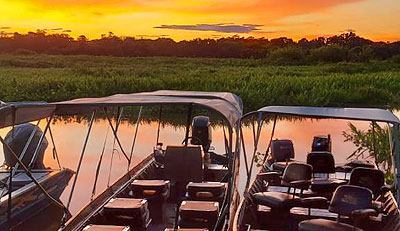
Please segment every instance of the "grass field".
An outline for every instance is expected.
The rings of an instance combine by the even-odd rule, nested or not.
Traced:
[[[274,66],[267,64],[264,60],[240,59],[205,59],[183,58],[139,58],[76,56],[30,56],[0,55],[0,100],[5,101],[35,100],[54,101],[65,100],[80,97],[92,97],[105,96],[117,93],[126,93],[164,89],[196,90],[205,91],[229,91],[237,94],[242,97],[247,112],[265,105],[302,105],[335,106],[364,105],[386,107],[395,107],[400,105],[400,65],[395,63],[379,61],[364,63],[348,63],[326,64],[307,66]]]

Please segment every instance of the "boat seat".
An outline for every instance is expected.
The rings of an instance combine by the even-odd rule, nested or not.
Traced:
[[[294,148],[293,143],[291,140],[285,139],[280,140],[276,139],[271,141],[271,157],[273,162],[272,167],[273,171],[283,172],[287,166],[288,164],[292,162],[292,158],[294,158]]]
[[[218,219],[219,209],[219,202],[201,201],[183,201],[179,209],[180,223],[180,227],[185,228],[207,228],[212,231]]]
[[[252,195],[257,204],[264,205],[269,207],[272,209],[280,209],[287,210],[293,207],[297,207],[301,205],[301,200],[299,197],[291,195],[291,194],[279,192],[259,192]]]
[[[257,204],[267,206],[274,210],[285,210],[287,211],[294,207],[317,208],[326,208],[328,203],[328,199],[324,197],[315,197],[301,198],[287,193],[277,192],[264,192],[260,193],[256,193],[252,195],[256,202],[257,200]]]
[[[377,169],[362,167],[358,167],[353,169],[350,175],[349,185],[354,185],[368,188],[372,191],[374,198],[376,198],[390,190],[390,187],[385,185],[384,173],[381,171]]]
[[[298,227],[298,231],[322,231],[320,230],[327,231],[362,231],[362,229],[347,224],[325,219],[315,219],[311,221],[313,222],[301,222]]]
[[[336,166],[336,170],[344,172],[349,173],[355,168],[360,167],[376,169],[376,167],[374,163],[369,161],[361,160],[353,160],[343,165]]]
[[[129,231],[131,230],[129,226],[122,226],[104,225],[88,225],[82,230],[85,231]]]
[[[209,164],[205,172],[204,180],[207,181],[221,181],[227,175],[228,171],[228,167],[220,164]]]
[[[291,160],[289,161],[274,162],[272,165],[272,169],[273,171],[282,172],[284,171],[288,164],[292,162]]]
[[[333,155],[329,152],[312,152],[307,155],[307,163],[313,167],[313,174],[318,173],[326,174],[326,178],[313,178],[311,184],[311,190],[317,192],[326,192],[330,193],[334,192],[336,188],[340,185],[346,184],[348,182],[341,179],[329,178],[329,174],[336,173],[335,163]]]
[[[311,184],[311,190],[315,192],[334,192],[337,187],[341,185],[343,185],[347,183],[347,181],[339,179],[331,178],[313,178]]]
[[[124,225],[122,226],[128,225],[135,229],[141,230],[145,230],[148,226],[150,222],[149,216],[148,203],[146,199],[124,198],[116,198],[110,200],[103,208],[102,214],[106,219],[107,224],[118,225]]]
[[[226,187],[227,183],[217,182],[203,182],[201,183],[191,182],[187,185],[186,189],[187,188],[188,197],[190,200],[207,201],[217,201],[221,203],[222,203],[223,200],[225,195]]]
[[[336,213],[338,214],[338,221],[332,221],[324,219],[315,219],[303,221],[299,223],[298,228],[299,231],[309,231],[324,230],[328,231],[345,230],[343,231],[352,230],[363,230],[344,223],[339,222],[340,216],[347,216],[359,221],[364,219],[368,219],[369,216],[376,215],[376,210],[370,209],[372,201],[372,194],[371,190],[363,187],[348,185],[343,185],[338,187],[334,193],[333,197],[329,206],[329,212]]]
[[[130,188],[134,197],[137,198],[154,199],[152,198],[159,199],[167,199],[169,195],[170,191],[170,181],[160,180],[135,180],[131,183]]]
[[[204,228],[183,228],[175,229],[171,228],[167,228],[163,231],[208,231],[208,229]]]
[[[307,190],[311,183],[312,166],[308,164],[300,163],[290,163],[285,170],[281,181],[281,185],[288,187],[288,193],[291,189],[289,188],[300,189],[300,197],[293,194],[281,192],[273,192],[271,191],[254,193],[252,198],[257,205],[264,205],[269,207],[273,210],[289,213],[291,208],[293,207],[312,206],[316,205],[321,206],[326,205],[327,198],[321,197],[311,197],[306,201],[301,198],[303,190]],[[278,173],[266,173],[259,177],[266,177],[274,181],[278,181]]]
[[[154,223],[163,223],[166,218],[166,211],[165,202],[168,198],[170,194],[170,181],[160,180],[134,180],[130,186],[131,192],[131,196],[135,198],[141,198],[147,200],[150,213],[150,215]]]
[[[164,171],[166,179],[184,182],[195,181],[200,183],[203,179],[204,172],[203,163],[204,153],[200,145],[192,146],[194,145],[182,146],[170,146],[166,146],[165,157]]]

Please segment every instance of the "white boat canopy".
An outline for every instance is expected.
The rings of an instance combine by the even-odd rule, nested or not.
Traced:
[[[219,92],[208,92],[182,91],[163,90],[159,91],[127,94],[118,94],[106,97],[96,98],[81,98],[68,101],[53,103],[56,107],[56,115],[71,115],[84,113],[93,110],[97,108],[110,107],[137,106],[152,105],[199,105],[213,110],[221,114],[231,127],[236,127],[241,116],[243,107],[241,99],[237,96],[231,93]]]
[[[398,118],[391,112],[387,110],[374,108],[345,108],[323,107],[313,107],[291,106],[267,106],[258,110],[258,112],[287,115],[300,116],[318,118],[333,118],[355,120],[371,121],[382,122],[386,122],[394,124],[399,124],[400,122]]]
[[[0,109],[0,128],[11,126],[34,121],[46,118],[51,116],[54,112],[56,107],[53,105],[43,102],[12,102],[10,103],[5,103],[1,104]]]

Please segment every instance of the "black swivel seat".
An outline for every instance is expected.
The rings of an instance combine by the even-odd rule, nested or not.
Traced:
[[[330,178],[329,175],[336,172],[335,163],[333,155],[329,152],[323,152],[317,151],[319,152],[312,152],[307,155],[307,163],[313,167],[313,173],[314,177],[311,183],[311,190],[315,192],[322,193],[330,193],[334,192],[336,188],[340,185],[346,184],[347,181],[339,179],[334,178]],[[324,177],[315,178],[315,174],[324,174]]]
[[[390,191],[391,187],[387,185],[385,185],[384,174],[383,172],[377,169],[370,168],[366,167],[358,167],[353,169],[350,176],[349,185],[354,185],[363,187],[367,188],[371,190],[373,194],[373,198],[372,207],[379,212],[383,212],[383,206],[381,202],[379,202],[380,197],[384,195],[386,192]]]
[[[292,162],[295,155],[294,150],[293,142],[290,140],[286,139],[282,139],[280,140],[276,139],[271,141],[271,160],[269,161],[274,162],[271,164],[273,171],[283,172],[288,164]]]
[[[303,199],[301,197],[303,190],[308,190],[311,183],[312,171],[312,166],[308,164],[300,163],[290,163],[286,168],[282,177],[281,186],[285,186],[288,187],[288,193],[278,192],[258,192],[253,194],[254,202],[258,205],[264,205],[270,207],[272,212],[276,212],[279,214],[288,214],[291,208],[299,206],[305,206],[308,204],[312,205],[325,204],[327,203],[327,199],[322,197],[315,197],[311,198]],[[300,189],[300,197],[295,195],[296,189]],[[290,189],[294,189],[293,195],[289,193]],[[277,174],[279,173],[270,173],[270,175]]]
[[[370,209],[372,201],[372,194],[371,190],[363,187],[348,185],[342,185],[337,188],[330,203],[329,211],[333,213],[337,213],[338,215],[337,221],[335,221],[324,219],[315,219],[303,221],[299,223],[298,228],[299,231],[339,231],[362,231],[362,229],[355,227],[356,226],[340,222],[341,216],[346,216],[350,217],[359,222],[364,220],[371,216],[376,215],[376,211],[374,209]]]

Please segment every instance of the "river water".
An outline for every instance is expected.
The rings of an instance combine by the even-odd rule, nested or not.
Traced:
[[[105,143],[104,157],[101,165],[99,178],[97,186],[96,195],[100,193],[110,184],[127,172],[127,162],[116,142],[111,172],[110,167],[114,141],[108,122],[103,119],[97,119],[94,123],[72,201],[69,211],[75,215],[80,209],[90,201],[96,169]],[[306,119],[304,120],[278,120],[274,138],[283,139],[291,139],[294,144],[296,160],[305,161],[307,153],[310,151],[312,139],[316,135],[330,134],[332,139],[332,152],[335,158],[336,164],[345,163],[347,158],[356,148],[352,142],[344,142],[343,131],[349,131],[348,122],[353,123],[358,129],[367,130],[370,123],[366,122],[326,119],[316,120]],[[73,120],[58,120],[51,125],[61,165],[66,168],[76,170],[88,127],[87,121]],[[156,142],[158,121],[149,122],[147,121],[140,124],[134,149],[131,167],[151,153]],[[185,126],[175,126],[164,124],[160,132],[160,142],[173,145],[180,144],[185,137]],[[136,125],[124,119],[119,126],[118,135],[125,150],[129,156]],[[221,126],[215,125],[213,129],[213,145],[216,153],[224,153],[224,146],[223,131]],[[258,148],[259,152],[265,152],[269,141],[273,123],[267,123],[263,127]],[[251,125],[243,128],[248,159],[252,156],[253,136]],[[52,145],[48,136],[49,144],[45,157],[45,166],[57,169],[57,163],[52,154]],[[243,191],[246,178],[244,159],[242,154],[240,172],[240,191]],[[65,205],[71,189],[72,179],[60,198]],[[4,137],[10,128],[0,129],[0,135]],[[4,162],[2,146],[0,147],[0,163]],[[46,123],[42,122],[39,126],[43,129]],[[254,169],[255,174],[258,169]],[[396,115],[400,114],[397,110]]]

